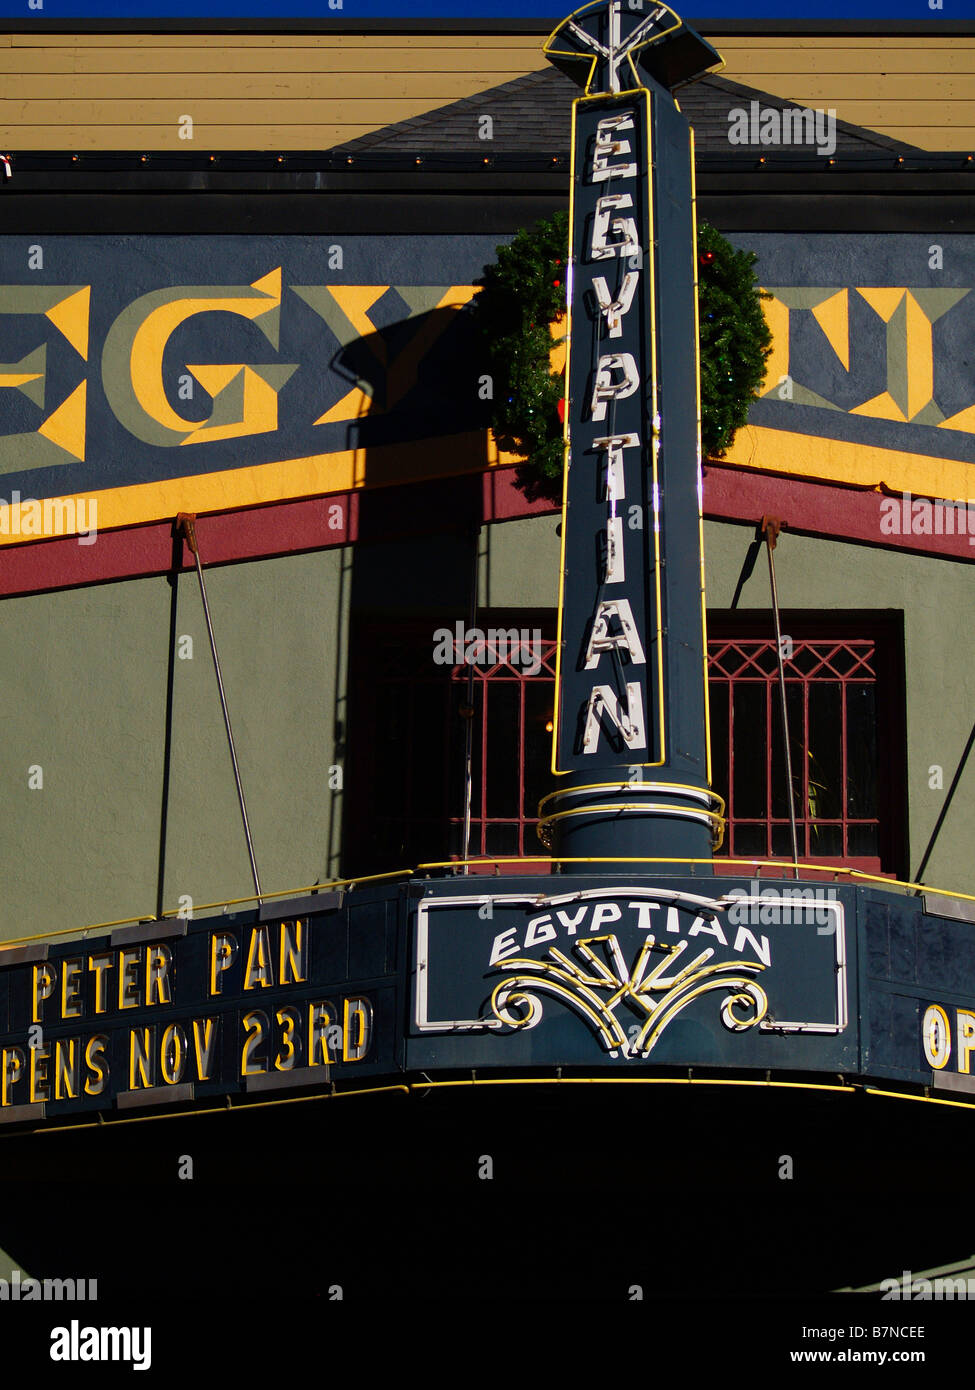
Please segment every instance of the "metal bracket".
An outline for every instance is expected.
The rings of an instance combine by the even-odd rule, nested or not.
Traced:
[[[198,550],[195,529],[196,514],[178,513],[176,519],[176,526],[177,534],[182,534],[194,557],[198,555]]]
[[[780,532],[784,523],[777,516],[763,515],[757,533],[759,538],[767,541],[770,549],[774,549]]]

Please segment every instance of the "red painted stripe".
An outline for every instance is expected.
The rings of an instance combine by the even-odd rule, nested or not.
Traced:
[[[172,568],[173,528],[165,523],[99,533],[92,545],[81,545],[76,538],[49,539],[0,548],[0,595],[14,595],[166,573]],[[199,518],[195,528],[202,561],[206,566],[294,553],[343,544],[355,539],[359,499],[352,493],[329,496]],[[193,568],[192,554],[183,544],[182,568]],[[342,523],[339,530],[329,523]]]
[[[704,480],[704,512],[709,519],[757,524],[763,515],[777,515],[789,531],[950,559],[975,561],[975,548],[966,536],[885,534],[881,529],[881,493],[784,477],[708,463]],[[172,527],[166,523],[100,533],[93,545],[80,545],[75,538],[50,539],[0,547],[0,595],[7,596],[166,573],[172,565]],[[358,536],[359,494],[352,492],[202,517],[196,525],[202,560],[207,566],[302,552],[355,542]],[[482,481],[482,515],[485,523],[555,513],[560,509],[544,499],[528,502],[517,485],[515,468],[497,468],[484,473]],[[184,546],[182,568],[192,568],[192,558]]]
[[[520,518],[560,511],[561,507],[543,499],[529,502],[517,485],[517,468],[494,468],[483,474],[483,521],[489,522]]]
[[[708,519],[739,520],[758,525],[763,515],[777,516],[790,531],[833,539],[858,542],[942,558],[975,560],[975,547],[966,535],[887,535],[881,528],[883,494],[873,490],[846,487],[772,475],[709,463],[706,467],[704,483],[704,513]],[[900,509],[900,495],[895,498]]]

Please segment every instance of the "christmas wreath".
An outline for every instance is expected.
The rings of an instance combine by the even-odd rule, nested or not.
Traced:
[[[562,212],[518,233],[510,244],[498,248],[498,261],[486,269],[473,308],[491,381],[490,423],[502,446],[526,457],[518,478],[529,496],[560,500],[563,459],[565,277],[568,241],[568,216]],[[698,269],[701,364],[702,449],[705,457],[719,458],[727,451],[763,380],[772,340],[760,302],[768,296],[757,287],[753,270],[756,254],[737,250],[708,223],[698,227]]]

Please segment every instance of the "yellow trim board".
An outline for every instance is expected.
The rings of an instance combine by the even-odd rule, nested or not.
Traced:
[[[222,512],[397,483],[412,483],[471,472],[523,462],[522,456],[500,451],[492,432],[470,431],[459,435],[380,446],[345,450],[98,491],[75,493],[58,500],[97,502],[97,527],[102,531],[169,520],[181,512],[201,514]],[[17,545],[50,538],[42,535],[0,534],[0,545]],[[468,468],[459,463],[466,454],[473,460]],[[443,459],[447,466],[438,469],[436,461]]]
[[[523,456],[500,450],[492,432],[472,431],[442,438],[339,451],[117,488],[70,494],[56,500],[96,501],[98,529],[102,531],[169,520],[181,511],[202,514],[230,511],[396,483],[409,483],[522,463]],[[955,501],[975,499],[975,470],[971,463],[751,425],[744,426],[721,464],[874,489],[880,488]],[[51,537],[0,533],[0,546],[23,544]],[[478,461],[468,468],[457,465],[467,452]],[[436,456],[450,461],[442,470],[432,464]]]
[[[739,431],[731,448],[720,462],[739,467],[812,478],[818,481],[842,483],[877,489],[882,485],[892,491],[957,501],[975,497],[975,469],[971,464],[960,461],[750,425],[746,425]]]

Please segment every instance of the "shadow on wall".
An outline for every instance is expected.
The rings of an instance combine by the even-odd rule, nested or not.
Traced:
[[[434,661],[436,629],[467,619],[476,582],[479,535],[483,514],[483,472],[490,464],[485,404],[479,400],[476,355],[468,314],[449,307],[396,321],[345,346],[330,365],[358,390],[359,415],[348,426],[347,447],[355,450],[358,512],[349,606],[347,724],[335,733],[346,746],[341,873],[346,876],[382,872],[446,858],[460,846],[451,842],[451,819],[462,813],[465,722],[462,716],[463,686],[451,680],[451,666]]]

